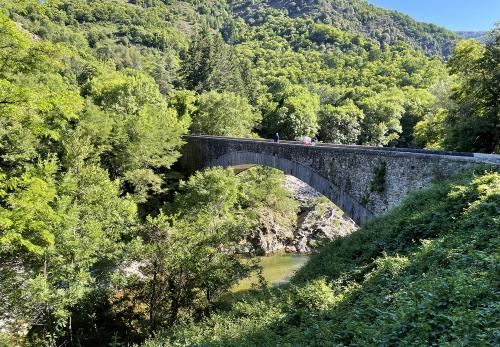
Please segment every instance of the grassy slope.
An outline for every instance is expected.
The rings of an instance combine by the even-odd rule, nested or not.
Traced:
[[[309,262],[295,277],[292,285],[267,293],[256,294],[237,304],[229,311],[220,313],[199,324],[180,327],[171,333],[147,342],[145,346],[181,345],[258,346],[273,345],[438,345],[494,345],[499,343],[500,331],[497,320],[500,315],[499,269],[500,257],[500,173],[484,173],[475,175],[471,174],[414,193],[389,214],[370,223],[354,234],[331,244]]]

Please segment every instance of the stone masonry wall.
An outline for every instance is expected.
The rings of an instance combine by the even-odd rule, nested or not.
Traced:
[[[326,145],[308,146],[293,142],[281,142],[277,144],[266,140],[241,139],[201,136],[185,136],[186,144],[183,149],[182,168],[188,172],[212,166],[223,166],[246,167],[250,164],[259,164],[279,169],[302,180],[329,198],[357,223],[361,225],[374,216],[380,215],[398,204],[410,191],[427,185],[432,182],[447,178],[471,167],[485,164],[500,168],[500,155],[476,155],[469,153],[455,153],[431,151],[394,149],[354,146]]]

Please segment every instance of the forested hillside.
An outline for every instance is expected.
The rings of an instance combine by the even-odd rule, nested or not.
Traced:
[[[363,0],[315,0],[311,1],[305,0],[294,1],[286,0],[264,1],[249,1],[237,0],[229,2],[236,13],[252,24],[265,21],[267,13],[283,13],[293,17],[310,18],[320,23],[330,24],[343,31],[354,33],[362,33],[369,38],[374,39],[383,45],[391,45],[401,41],[409,43],[413,48],[422,49],[430,55],[439,55],[443,57],[449,56],[458,38],[457,34],[436,25],[418,22],[408,16],[396,11],[387,10],[374,6]]]
[[[368,12],[371,18],[392,18],[398,14],[377,9],[361,1],[347,5],[343,2],[320,2],[302,6],[285,3],[184,2],[136,1],[129,3],[103,0],[86,2],[66,0],[45,2],[42,6],[38,1],[25,1],[15,5],[6,1],[4,6],[18,26],[39,38],[64,45],[85,62],[74,73],[81,88],[95,76],[103,80],[102,69],[128,74],[133,70],[154,79],[162,95],[169,100],[171,106],[192,119],[191,132],[249,137],[253,132],[266,137],[277,131],[285,138],[293,139],[299,136],[318,134],[322,141],[350,144],[444,147],[457,150],[494,151],[498,143],[497,122],[491,115],[497,111],[498,92],[495,81],[499,56],[494,53],[495,37],[490,41],[492,60],[484,56],[484,63],[471,61],[480,58],[483,47],[470,41],[462,44],[464,52],[450,61],[450,72],[458,77],[450,79],[447,69],[438,57],[430,58],[421,50],[412,48],[405,37],[397,35],[388,40],[391,44],[367,37],[363,30],[373,27],[368,22],[347,28],[335,22],[329,24],[315,18],[314,14],[320,6],[336,9],[331,13],[354,13],[352,17],[345,18],[346,23],[357,23],[355,17]],[[484,91],[487,105],[477,107],[491,116],[470,114],[460,95],[467,87],[459,88],[460,71],[469,61],[481,75],[480,69],[492,71],[482,83],[484,87],[472,81],[463,81]],[[476,130],[458,129],[471,132],[466,140],[449,134],[461,126],[455,120],[484,118],[485,126]],[[414,128],[418,121],[443,122],[437,142],[433,135],[421,129],[415,141]],[[405,17],[409,23],[400,25],[408,30],[415,26],[420,40],[431,32],[429,28]],[[287,15],[295,5],[301,8],[301,16]],[[391,22],[379,26],[395,29],[399,27]],[[85,85],[81,93],[84,98],[90,89]]]
[[[498,28],[489,33],[485,44],[462,40],[448,59],[443,60],[455,38],[445,30],[415,22],[399,14],[378,9],[364,2],[333,1],[300,3],[272,2],[118,0],[0,0],[0,345],[56,346],[101,346],[139,343],[162,330],[168,334],[180,324],[202,321],[226,304],[223,299],[233,285],[259,267],[241,257],[243,241],[269,220],[288,228],[298,205],[282,187],[283,173],[260,168],[236,176],[231,170],[213,169],[185,178],[173,169],[180,154],[181,134],[192,133],[246,137],[267,137],[278,131],[283,139],[317,135],[321,141],[348,144],[413,147],[499,153],[500,34]]]

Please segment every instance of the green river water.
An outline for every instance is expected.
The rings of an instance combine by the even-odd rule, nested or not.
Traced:
[[[263,269],[263,275],[269,286],[276,286],[288,282],[295,272],[305,264],[308,260],[310,256],[304,255],[283,253],[264,257],[258,257],[258,258]],[[237,284],[232,290],[233,293],[243,292],[252,288],[252,285],[258,283],[256,275],[251,277],[244,279]]]

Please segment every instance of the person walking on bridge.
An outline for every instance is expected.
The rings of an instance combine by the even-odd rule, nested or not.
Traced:
[[[275,143],[279,143],[279,136],[278,132],[276,132],[273,137],[273,139]]]

